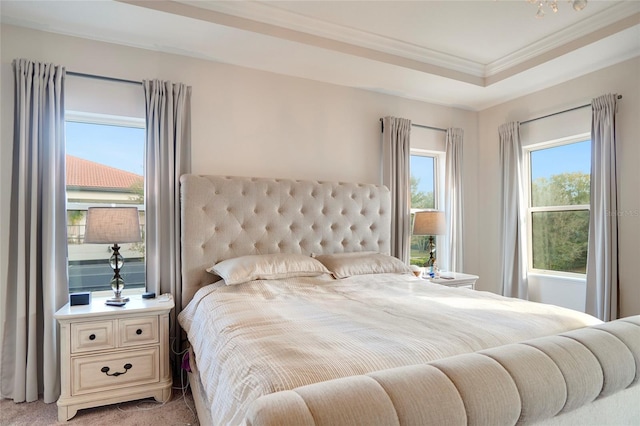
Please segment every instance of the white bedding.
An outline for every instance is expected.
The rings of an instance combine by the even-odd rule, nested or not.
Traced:
[[[218,424],[241,424],[248,404],[262,395],[321,381],[405,365],[423,363],[448,356],[552,334],[599,323],[597,319],[585,314],[558,307],[502,297],[491,293],[441,286],[408,275],[378,274],[335,280],[327,276],[251,282],[232,286],[216,283],[200,289],[180,315],[179,320],[190,341],[214,421]]]

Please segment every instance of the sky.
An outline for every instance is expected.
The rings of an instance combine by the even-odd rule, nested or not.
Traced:
[[[138,128],[80,123],[67,121],[65,130],[66,134],[66,152],[70,155],[131,172],[139,175],[143,175],[145,132],[145,128]]]
[[[138,174],[143,175],[145,135],[145,129],[128,127],[102,125],[74,122],[66,122],[66,148],[68,154],[106,165]],[[547,177],[569,171],[580,171],[586,173],[590,173],[590,140],[577,143],[534,151],[531,153],[532,173],[532,178]],[[434,182],[433,157],[411,156],[410,162],[411,174],[420,179],[418,189],[423,192],[433,192]]]
[[[591,145],[589,141],[582,142],[559,146],[531,152],[531,165],[532,179],[534,180],[540,177],[548,178],[555,174],[560,174],[566,172],[577,172],[590,173],[591,160]]]
[[[411,175],[419,179],[418,188],[419,192],[425,192],[423,193],[433,192],[434,188],[434,161],[433,157],[412,155],[410,158],[410,169]]]
[[[543,177],[548,178],[553,175],[568,172],[577,172],[590,173],[591,146],[590,141],[584,141],[576,143],[533,151],[531,154],[531,163],[532,179]],[[433,191],[434,183],[433,157],[411,155],[410,164],[411,175],[420,179],[418,186],[418,190],[425,193]]]

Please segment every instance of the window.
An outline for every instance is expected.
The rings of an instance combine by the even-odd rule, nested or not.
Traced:
[[[145,137],[144,120],[133,118],[67,112],[66,117],[66,139],[67,219],[69,286],[69,292],[88,291],[107,291],[111,294],[110,282],[114,272],[108,262],[111,252],[110,244],[84,244],[84,230],[87,208],[97,206],[138,206],[143,243],[121,244],[124,264],[121,274],[125,282],[125,291],[136,288],[141,289],[145,288],[144,199],[144,155]]]
[[[529,218],[528,222],[529,242],[529,268],[537,272],[545,272],[577,274],[585,274],[586,270],[589,221],[591,149],[589,135],[546,144],[528,149],[529,179]]]
[[[440,170],[439,166],[442,161],[443,153],[421,150],[413,150],[410,159],[410,175],[411,209],[412,214],[415,210],[432,209],[436,209],[441,203],[440,197],[442,193],[438,184],[443,180],[440,177]],[[421,266],[425,264],[429,256],[427,248],[428,236],[412,236],[411,241],[410,264]]]

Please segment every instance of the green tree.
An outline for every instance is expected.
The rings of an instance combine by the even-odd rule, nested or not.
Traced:
[[[412,175],[411,174],[410,181],[411,203],[411,208],[435,208],[434,194],[432,191],[428,192],[423,192],[418,190],[420,179]]]
[[[553,175],[548,179],[543,177],[539,178],[532,182],[532,203],[533,207],[550,206],[590,204],[590,175],[582,172],[572,172]]]
[[[68,210],[67,213],[67,220],[69,224],[74,225],[78,225],[85,216],[85,211],[79,210]]]
[[[533,211],[532,218],[532,232],[533,266],[537,269],[582,273],[586,272],[587,243],[588,239],[589,217],[588,210]],[[590,174],[576,172],[553,175],[549,179],[539,178],[532,182],[532,203],[533,207],[580,205],[589,204],[590,196]]]
[[[67,210],[67,239],[69,244],[76,244],[80,243],[80,224],[84,218],[86,214],[86,212],[82,210]]]
[[[134,195],[128,198],[135,204],[144,205],[144,182],[141,178],[140,180],[133,183],[129,188],[130,192]],[[137,243],[131,243],[130,249],[139,253],[141,258],[144,258],[146,253],[145,241],[146,227],[141,225],[141,233],[142,241]],[[140,218],[140,222],[144,224],[144,217],[145,213],[143,211],[139,212]]]
[[[128,198],[136,204],[144,204],[144,180],[140,179],[129,186],[129,191],[134,195]]]

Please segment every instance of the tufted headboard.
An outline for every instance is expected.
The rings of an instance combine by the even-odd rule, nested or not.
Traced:
[[[184,307],[199,288],[217,279],[205,270],[219,261],[238,256],[253,254],[290,253],[316,254],[364,251],[374,251],[389,253],[391,216],[389,190],[382,185],[239,177],[194,175],[187,174],[181,177],[181,240],[182,300],[178,302]]]

